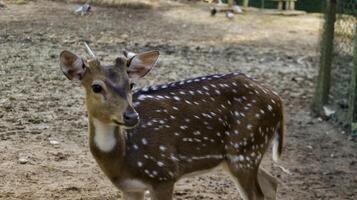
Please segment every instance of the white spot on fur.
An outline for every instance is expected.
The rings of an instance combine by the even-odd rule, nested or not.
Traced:
[[[143,163],[139,161],[137,163],[138,167],[142,167],[143,165]]]
[[[159,146],[161,147],[159,147],[161,151],[165,151],[166,149],[166,147],[162,145]]]
[[[160,161],[159,162],[158,160],[157,165],[161,167],[164,166],[164,163]]]

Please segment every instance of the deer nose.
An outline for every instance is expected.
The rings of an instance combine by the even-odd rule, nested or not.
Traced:
[[[124,111],[123,117],[125,125],[131,127],[136,125],[139,121],[139,114],[135,111],[126,111],[125,113]]]

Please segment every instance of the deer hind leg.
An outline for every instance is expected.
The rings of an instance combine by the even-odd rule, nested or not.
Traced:
[[[264,200],[264,195],[261,188],[259,184],[258,177],[257,168],[259,167],[253,168],[242,168],[238,167],[237,163],[232,162],[228,160],[227,163],[229,171],[239,190],[241,197],[245,200]]]
[[[173,196],[174,183],[164,183],[166,184],[161,184],[156,186],[150,191],[152,200],[172,200]]]
[[[258,181],[266,200],[275,200],[277,191],[278,183],[277,179],[260,167],[258,171]]]
[[[144,200],[144,192],[124,192],[124,200]]]

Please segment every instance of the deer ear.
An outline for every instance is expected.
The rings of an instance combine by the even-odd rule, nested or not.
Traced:
[[[86,68],[82,59],[78,56],[70,52],[65,50],[60,53],[60,67],[62,71],[67,78],[71,80],[81,80],[85,74]]]
[[[159,55],[159,51],[148,51],[150,52],[146,52],[139,54],[138,54],[132,57],[130,63],[128,67],[128,74],[130,78],[140,78],[146,75],[152,68],[156,63],[158,59]]]

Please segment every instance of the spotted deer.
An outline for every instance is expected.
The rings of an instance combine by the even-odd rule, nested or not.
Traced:
[[[277,94],[259,84],[254,80],[241,73],[220,74],[204,76],[175,82],[147,87],[133,91],[134,82],[148,73],[158,60],[159,52],[153,51],[136,54],[126,51],[110,65],[103,65],[95,58],[85,61],[80,57],[68,51],[63,51],[60,55],[60,67],[66,77],[72,80],[77,80],[84,89],[89,123],[89,144],[91,152],[101,169],[116,187],[122,191],[125,200],[143,200],[145,191],[149,191],[152,199],[157,200],[172,200],[174,184],[181,178],[208,171],[216,167],[221,166],[229,173],[235,182],[243,199],[250,200],[275,199],[277,184],[277,180],[259,166],[263,156],[272,140],[273,142],[273,157],[276,161],[282,152],[283,138],[283,117],[282,102]]]

